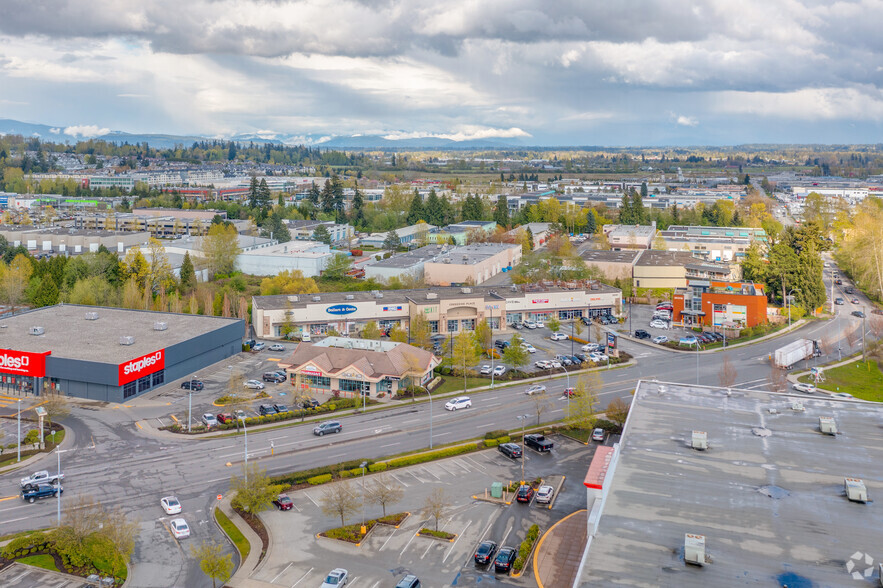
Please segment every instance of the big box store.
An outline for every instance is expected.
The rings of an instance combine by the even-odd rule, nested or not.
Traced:
[[[47,390],[77,397],[110,402],[122,402],[174,380],[187,377],[196,371],[240,352],[245,325],[240,319],[72,305],[57,305],[19,314],[0,320],[0,393],[37,394]]]

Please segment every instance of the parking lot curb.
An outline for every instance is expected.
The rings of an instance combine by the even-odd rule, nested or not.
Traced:
[[[532,563],[534,578],[539,588],[545,588],[539,577],[537,566],[537,556],[544,541],[549,534],[559,525],[570,518],[578,514],[586,511],[586,509],[581,509],[566,516],[551,526],[539,539],[535,544],[532,555]]]
[[[560,491],[567,476],[562,475],[560,481],[555,490],[553,497],[547,508],[551,510],[558,497]]]

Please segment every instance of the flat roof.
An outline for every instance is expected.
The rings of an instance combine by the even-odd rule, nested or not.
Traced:
[[[680,251],[643,250],[635,265],[642,266],[685,266],[690,263],[699,263],[701,259],[694,256],[691,252]]]
[[[436,259],[443,251],[447,251],[449,245],[427,245],[410,251],[396,254],[386,259],[370,263],[368,267],[387,268],[407,268]]]
[[[499,243],[478,243],[464,246],[455,247],[441,254],[433,260],[429,260],[435,263],[445,263],[445,259],[449,259],[451,265],[473,265],[513,248],[520,248],[521,244]]]
[[[0,320],[0,348],[39,353],[51,351],[53,357],[118,364],[130,359],[183,342],[228,325],[237,319],[114,308],[73,305],[66,304],[35,309]],[[132,336],[136,339],[133,345],[119,345],[119,338],[123,336]],[[29,329],[34,326],[44,327],[44,335],[29,335]],[[165,322],[168,326],[167,330],[157,331],[153,329],[154,322]],[[86,312],[97,312],[98,320],[85,320]]]
[[[585,261],[589,263],[593,262],[614,263],[625,263],[632,264],[641,252],[641,250],[622,250],[618,251],[606,250],[584,249],[579,252],[580,257]]]
[[[857,551],[879,557],[883,510],[877,505],[848,502],[844,494],[844,478],[862,478],[873,501],[883,490],[883,405],[828,397],[785,394],[734,388],[729,395],[718,387],[642,381],[637,388],[622,439],[605,503],[583,567],[580,586],[682,586],[687,587],[785,585],[843,586],[852,582],[845,565]],[[684,538],[687,533],[704,535],[711,563],[698,567],[684,565]],[[833,416],[841,433],[833,437],[819,431],[819,417]],[[707,432],[708,450],[699,452],[689,446],[694,429]],[[803,412],[791,408],[797,401],[803,405]]]

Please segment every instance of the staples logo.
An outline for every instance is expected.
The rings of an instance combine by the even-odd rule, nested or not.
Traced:
[[[127,375],[133,373],[139,372],[161,361],[163,358],[162,349],[153,354],[130,362],[124,365],[123,373]]]
[[[129,361],[118,366],[119,385],[124,385],[138,378],[143,375],[149,374],[164,368],[164,350],[157,351]]]
[[[4,353],[3,355],[0,355],[0,369],[24,370],[30,365],[30,358],[27,356],[13,356]]]
[[[0,352],[0,372],[10,373],[36,377],[45,377],[46,357],[50,352],[37,353],[21,351],[10,349],[2,349]]]

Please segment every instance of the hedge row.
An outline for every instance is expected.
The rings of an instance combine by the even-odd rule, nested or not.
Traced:
[[[332,475],[336,474],[339,470],[350,470],[358,467],[364,461],[368,461],[369,467],[373,462],[370,460],[357,459],[327,466],[323,466],[272,477],[271,482],[275,484],[285,484],[292,486],[304,483],[308,483],[308,480],[325,474]]]
[[[539,529],[538,525],[534,524],[530,528],[525,539],[520,545],[517,559],[513,565],[513,571],[516,573],[520,572],[523,568],[533,548],[533,546],[539,535]]]
[[[388,468],[398,468],[427,462],[446,457],[454,456],[475,451],[483,448],[483,442],[476,442],[478,443],[462,445],[425,453],[395,458],[386,462]]]
[[[329,473],[312,477],[307,479],[307,482],[311,485],[318,485],[326,483],[332,480],[332,475]]]

